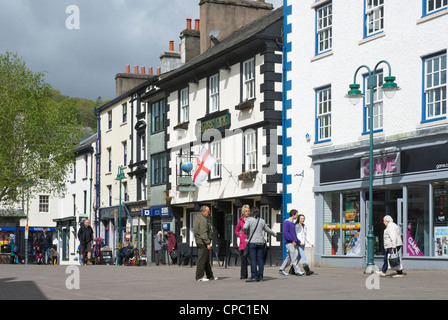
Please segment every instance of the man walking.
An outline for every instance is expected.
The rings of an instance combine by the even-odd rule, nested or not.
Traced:
[[[208,206],[201,206],[201,214],[198,214],[195,218],[193,227],[193,231],[196,243],[198,250],[198,258],[196,270],[196,281],[204,281],[215,280],[217,279],[214,275],[209,261],[213,232],[209,218],[210,210]],[[203,276],[205,272],[206,277]]]
[[[284,270],[288,265],[292,263],[294,270],[296,275],[302,275],[304,272],[301,271],[299,267],[297,257],[298,257],[298,253],[296,249],[296,245],[300,245],[302,243],[297,239],[296,229],[294,221],[298,219],[298,211],[293,208],[290,212],[290,217],[284,222],[283,227],[283,232],[284,236],[285,244],[288,254],[286,258],[283,262],[280,268],[279,273],[283,275],[289,275]]]
[[[163,247],[163,238],[162,231],[158,231],[158,232],[154,237],[154,246],[155,254],[156,266],[159,266],[160,264],[164,265],[163,261],[162,263]]]
[[[47,229],[48,228],[43,228],[43,233],[39,238],[39,242],[38,249],[41,251],[42,255],[43,264],[51,263],[50,258],[50,253],[52,246],[52,237],[48,234]]]
[[[80,242],[81,264],[82,265],[84,265],[84,262],[86,251],[88,255],[87,265],[92,265],[91,260],[92,247],[93,235],[93,229],[90,227],[88,219],[85,219],[78,232],[78,238]]]

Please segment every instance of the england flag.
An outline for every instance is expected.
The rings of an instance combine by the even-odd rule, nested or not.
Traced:
[[[193,178],[193,182],[197,187],[201,186],[202,182],[206,180],[208,175],[216,162],[216,158],[212,155],[210,151],[208,150],[207,150],[203,145],[199,156],[197,159],[197,163],[195,167],[195,170]]]

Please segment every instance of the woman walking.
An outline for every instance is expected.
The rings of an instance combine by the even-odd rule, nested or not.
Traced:
[[[307,228],[305,224],[305,217],[303,214],[299,214],[298,219],[296,226],[297,239],[298,238],[300,242],[300,243],[297,247],[299,252],[298,259],[298,263],[301,259],[303,268],[304,269],[307,276],[312,275],[314,272],[310,270],[310,269],[307,263],[306,264],[305,246],[307,242],[310,246],[314,248],[314,246],[309,239],[307,233]]]
[[[238,237],[240,241],[239,245],[239,249],[241,258],[241,264],[240,279],[247,279],[248,277],[248,263],[247,256],[244,256],[243,253],[247,245],[246,239],[247,235],[243,232],[243,228],[246,220],[250,215],[250,209],[249,205],[243,205],[242,210],[242,216],[241,216],[235,229],[235,233]]]
[[[264,265],[263,258],[265,246],[265,241],[263,235],[263,231],[265,231],[272,236],[276,236],[276,233],[270,229],[262,218],[260,218],[259,208],[255,207],[250,210],[250,217],[246,219],[243,229],[244,233],[247,235],[247,239],[245,240],[248,244],[249,248],[249,253],[251,268],[251,278],[245,281],[247,282],[262,281],[263,277]]]

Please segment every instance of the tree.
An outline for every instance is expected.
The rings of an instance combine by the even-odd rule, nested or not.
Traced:
[[[74,144],[79,138],[79,130],[76,124],[76,113],[70,104],[58,103],[51,99],[51,86],[45,82],[44,73],[34,73],[26,67],[25,62],[16,54],[7,51],[4,55],[0,53],[0,208],[17,203],[28,188],[32,188],[32,193],[44,192],[50,194],[57,194],[65,189],[65,180],[73,158],[73,150]]]

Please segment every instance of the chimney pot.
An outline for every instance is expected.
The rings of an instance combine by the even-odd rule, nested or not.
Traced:
[[[190,18],[185,19],[187,20],[187,30],[190,30],[192,26],[191,21],[192,23],[192,19]]]
[[[169,43],[169,51],[174,51],[174,40],[170,40]]]
[[[195,19],[195,30],[199,30],[200,19]]]
[[[153,68],[151,67],[149,68],[148,69],[148,73],[149,75],[153,75]]]
[[[161,68],[157,68],[157,75],[160,75],[161,73]]]
[[[138,66],[134,66],[134,73],[137,74],[139,73]]]
[[[146,72],[145,71],[145,67],[143,67],[145,66],[141,67],[141,74],[143,74],[143,76]]]
[[[130,73],[130,65],[127,65],[126,68],[126,73]]]

